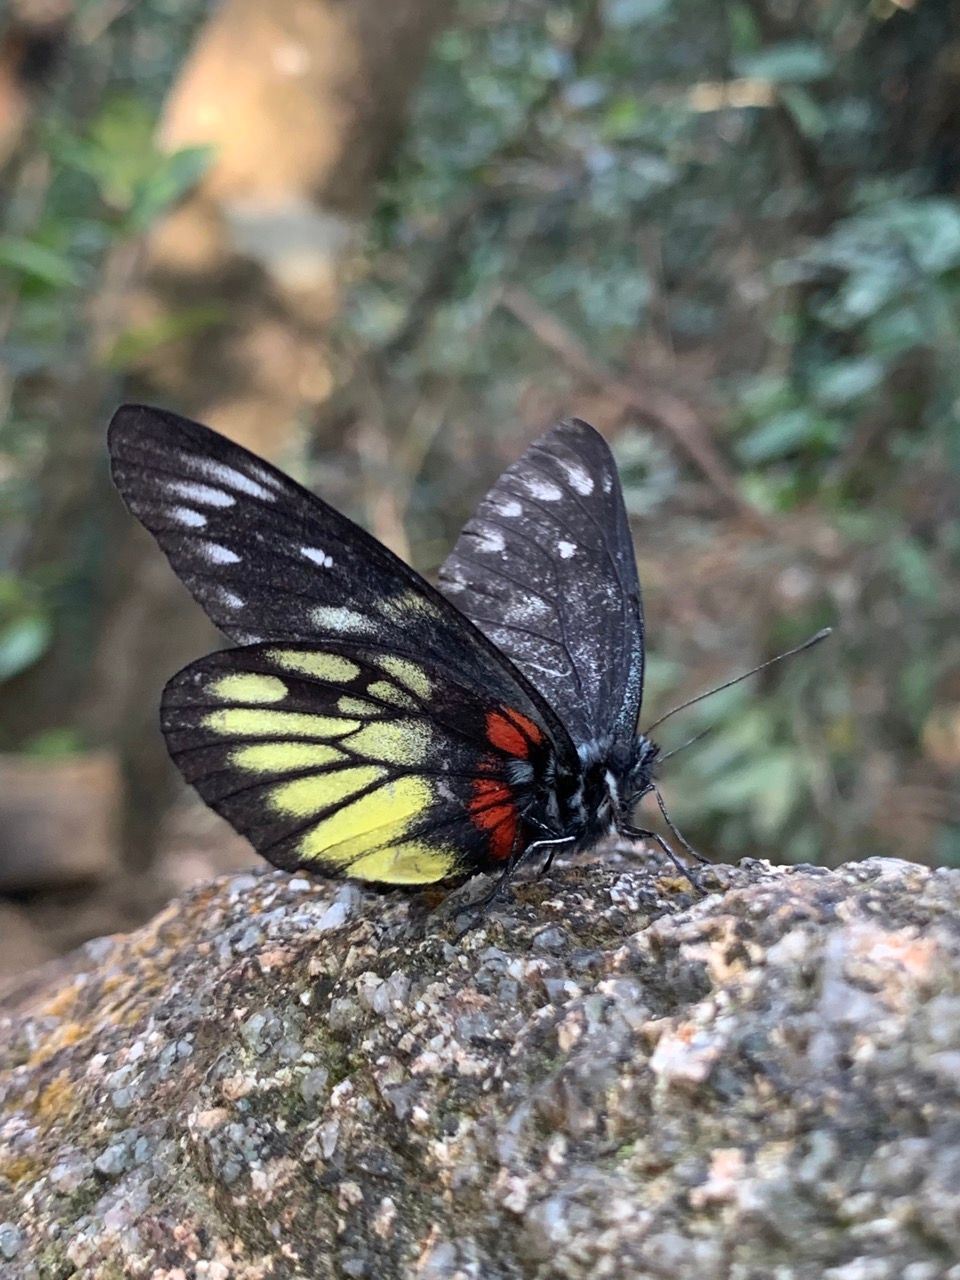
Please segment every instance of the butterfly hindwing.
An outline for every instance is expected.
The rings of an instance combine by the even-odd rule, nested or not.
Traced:
[[[440,589],[508,656],[553,707],[562,708],[563,720],[577,744],[611,740],[626,745],[633,740],[642,697],[644,649],[643,614],[632,540],[615,463],[606,442],[590,425],[571,419],[553,428],[502,474],[465,527],[440,572]]]
[[[429,883],[502,865],[522,847],[535,778],[547,769],[551,750],[542,724],[421,662],[350,643],[324,647],[281,642],[223,651],[190,665],[169,682],[163,698],[162,723],[172,757],[203,798],[275,865],[390,884]]]

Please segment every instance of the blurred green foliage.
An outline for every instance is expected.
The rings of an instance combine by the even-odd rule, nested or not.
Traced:
[[[614,433],[644,575],[649,626],[648,719],[696,689],[694,678],[720,680],[831,622],[839,625],[836,640],[753,684],[726,691],[663,728],[667,747],[712,724],[710,736],[669,764],[668,792],[678,821],[711,853],[828,861],[881,851],[960,864],[958,560],[960,549],[960,163],[956,18],[937,0],[523,0],[461,0],[456,19],[438,38],[412,117],[385,182],[333,341],[355,419],[386,434],[389,475],[419,563],[436,566],[483,486],[553,412],[597,409]],[[40,520],[35,483],[47,441],[50,385],[74,374],[109,252],[135,238],[202,173],[203,152],[161,156],[150,139],[159,104],[200,14],[200,7],[151,2],[123,9],[46,110],[0,217],[0,390],[7,414],[0,450],[0,515],[10,576],[0,579],[0,680],[35,659],[52,636],[53,604],[69,589],[51,565],[40,582],[15,575],[19,547]],[[768,534],[750,534],[656,426],[591,385],[507,305],[511,289],[534,299],[614,377],[650,377],[699,407],[744,496],[771,521]],[[97,357],[116,375],[146,351],[217,321],[217,298],[162,329],[119,333]],[[320,474],[342,466],[342,456],[313,459]]]
[[[108,342],[110,315],[102,316],[111,257],[128,246],[134,253],[141,233],[197,181],[210,157],[202,147],[165,154],[154,139],[160,102],[202,16],[201,6],[154,0],[136,11],[93,4],[81,6],[70,51],[19,151],[4,170],[0,220],[0,681],[13,677],[44,654],[60,626],[80,634],[97,592],[90,555],[79,555],[76,562],[33,565],[27,547],[42,528],[44,514],[40,472],[72,426],[59,421],[64,390],[83,382],[90,360],[119,371],[136,355],[169,339],[169,333],[122,333]],[[79,521],[74,545],[84,546],[87,530]],[[181,332],[191,327],[190,316],[180,319]],[[67,404],[77,398],[67,389]]]

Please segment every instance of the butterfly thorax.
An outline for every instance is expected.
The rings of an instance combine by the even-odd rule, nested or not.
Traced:
[[[587,742],[578,747],[578,768],[568,771],[558,770],[555,785],[555,821],[564,836],[573,836],[576,848],[587,848],[603,837],[623,833],[629,827],[634,808],[642,796],[650,789],[659,749],[654,742],[640,735],[627,747],[612,740]]]

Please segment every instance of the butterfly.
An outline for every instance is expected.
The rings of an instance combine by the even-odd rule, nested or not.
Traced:
[[[482,872],[510,873],[537,850],[548,867],[556,852],[588,849],[607,835],[651,838],[677,861],[663,837],[632,825],[638,801],[653,790],[669,823],[655,780],[660,748],[637,728],[644,685],[644,619],[633,544],[614,458],[602,436],[584,421],[564,420],[535,442],[497,481],[464,528],[433,587],[371,535],[265,461],[210,429],[168,411],[130,404],[117,410],[108,432],[113,479],[130,510],[147,527],[194,598],[235,646],[207,655],[173,676],[162,695],[161,724],[170,754],[189,784],[273,865],[387,885],[425,885]]]

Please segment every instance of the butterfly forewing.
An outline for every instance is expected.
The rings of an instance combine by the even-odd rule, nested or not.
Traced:
[[[425,663],[346,642],[333,646],[270,643],[217,653],[189,666],[170,681],[163,697],[162,723],[172,757],[203,798],[275,864],[389,884],[431,883],[464,873],[501,866],[524,845],[529,812],[536,807],[534,780],[547,770],[551,752],[544,727],[521,712]]]
[[[221,631],[240,644],[269,640],[332,642],[360,641],[421,662],[454,665],[460,677],[526,714],[546,721],[561,752],[574,750],[560,720],[484,636],[428,583],[361,528],[263,460],[208,428],[166,411],[131,404],[118,410],[110,426],[109,441],[113,478],[129,507],[159,542],[177,574]]]
[[[572,419],[560,424],[532,445],[496,482],[464,529],[440,573],[440,589],[515,663],[554,708],[562,708],[564,722],[577,744],[613,741],[631,743],[640,709],[643,681],[643,616],[633,545],[615,464],[605,440],[588,424]]]

